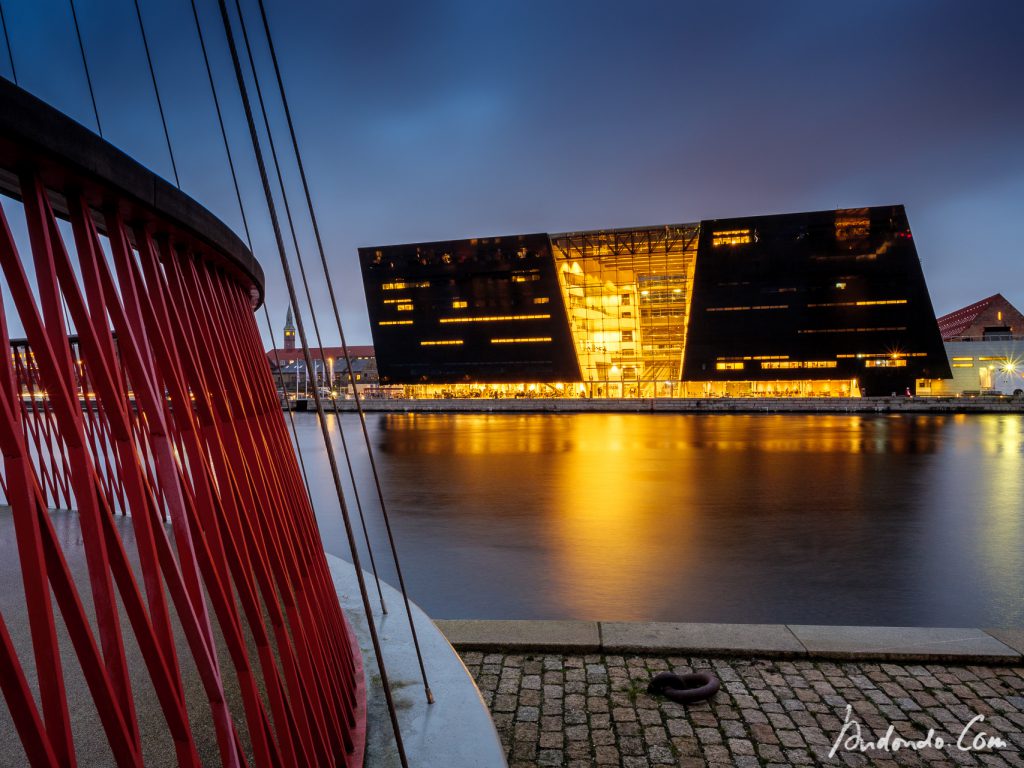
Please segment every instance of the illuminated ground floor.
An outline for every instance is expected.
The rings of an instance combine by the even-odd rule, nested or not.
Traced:
[[[537,382],[392,385],[377,388],[366,395],[387,398],[426,399],[467,398],[674,398],[755,397],[859,397],[861,393],[857,380],[720,381],[682,382],[663,381],[659,382],[606,380],[583,383],[543,383]]]

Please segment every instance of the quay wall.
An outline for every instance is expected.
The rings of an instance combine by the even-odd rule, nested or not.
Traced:
[[[879,397],[871,398],[722,398],[578,399],[531,398],[515,399],[407,399],[363,400],[363,411],[375,412],[576,413],[605,412],[639,413],[913,413],[932,414],[957,413],[1024,413],[1024,399],[991,397],[910,398],[904,397]],[[315,410],[314,402],[298,400],[292,403],[295,410]],[[338,400],[338,410],[355,411],[354,400]]]

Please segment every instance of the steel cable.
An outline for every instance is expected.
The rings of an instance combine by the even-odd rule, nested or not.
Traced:
[[[429,685],[401,566],[371,442],[360,395],[356,386],[348,347],[340,315],[340,311],[329,270],[320,230],[295,130],[263,0],[257,0],[286,120],[314,233],[338,332],[340,337],[350,382],[378,498],[405,607],[423,682],[425,694],[428,702],[433,704],[434,698]]]
[[[304,262],[295,227],[264,99],[262,93],[245,23],[239,1],[235,0],[236,11],[241,21],[240,28],[259,107],[267,137],[273,165],[276,174],[304,291],[317,344],[325,372],[327,360],[311,295]],[[370,540],[347,442],[342,426],[336,398],[332,396],[331,400],[348,473],[352,483],[353,495],[365,542],[383,613],[387,613],[376,562]],[[316,387],[316,373],[315,368],[312,372]]]
[[[367,616],[367,626],[381,678],[381,683],[394,733],[399,760],[403,768],[408,768],[408,762],[398,721],[397,714],[376,625],[372,618],[372,610],[350,517],[344,495],[337,463],[322,401],[318,389],[314,387],[314,399],[346,534],[353,560],[353,565],[363,606]],[[295,322],[302,346],[304,359],[308,369],[312,370],[312,359],[284,241],[258,135],[233,33],[229,12],[225,0],[218,0],[219,7],[247,124],[272,225],[281,264],[291,303],[295,311]]]

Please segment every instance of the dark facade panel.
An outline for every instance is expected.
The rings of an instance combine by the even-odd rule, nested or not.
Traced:
[[[913,386],[916,378],[947,378],[951,376],[908,222],[903,206],[883,207],[709,221],[702,222],[683,370],[684,381],[718,380],[857,379],[864,394],[887,394]]]
[[[548,236],[543,233],[505,237],[364,248],[359,251],[369,315],[381,383],[536,382],[575,382],[581,379]]]

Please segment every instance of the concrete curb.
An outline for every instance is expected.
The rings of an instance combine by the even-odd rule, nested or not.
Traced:
[[[834,626],[633,622],[436,620],[436,624],[454,647],[461,651],[634,654],[639,653],[682,655],[810,659],[1018,665],[1024,662],[1024,629],[998,629]]]

